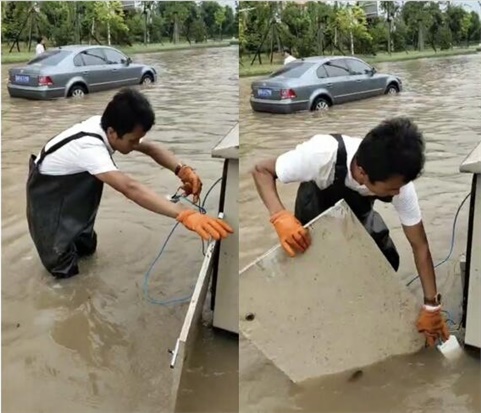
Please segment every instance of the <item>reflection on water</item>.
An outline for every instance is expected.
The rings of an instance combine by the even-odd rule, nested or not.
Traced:
[[[399,75],[403,80],[405,90],[400,96],[385,96],[333,107],[326,113],[299,113],[285,116],[252,112],[248,103],[251,78],[241,79],[240,123],[242,150],[240,193],[240,267],[244,267],[276,243],[277,237],[268,220],[268,214],[255,190],[249,171],[257,160],[278,155],[318,133],[340,133],[361,137],[385,118],[402,115],[412,117],[423,131],[427,142],[427,161],[424,175],[415,183],[434,260],[438,262],[445,258],[449,250],[453,219],[458,206],[470,189],[471,176],[458,173],[459,165],[480,140],[481,122],[481,55],[436,59],[427,59],[375,65],[378,70]],[[359,411],[374,412],[476,412],[481,410],[479,358],[466,356],[456,365],[448,364],[438,352],[422,352],[418,355],[396,359],[366,369],[358,381],[348,382],[345,377],[317,380],[301,386],[294,386],[247,342],[240,341],[240,405],[243,412],[263,411],[346,412]],[[449,309],[452,318],[459,321],[461,290],[457,260],[466,245],[468,207],[466,203],[458,218],[455,249],[451,259],[437,270],[438,289],[444,293],[445,308]],[[401,255],[400,276],[403,282],[410,280],[416,271],[409,246],[403,234],[396,214],[391,205],[376,205],[391,230],[393,239]],[[279,185],[279,193],[287,208],[293,208],[297,185]],[[416,282],[410,287],[421,298],[420,285]]]
[[[28,233],[25,215],[25,181],[29,154],[38,152],[49,138],[82,119],[101,113],[115,91],[88,95],[85,99],[42,102],[10,99],[3,84],[2,93],[2,273],[2,411],[9,413],[60,412],[160,412],[169,404],[171,385],[170,357],[166,350],[175,344],[187,305],[168,308],[153,306],[142,299],[143,277],[175,222],[142,209],[107,187],[96,223],[99,245],[96,256],[81,262],[81,275],[58,283],[42,268]],[[156,124],[146,138],[164,143],[183,161],[196,167],[207,189],[222,174],[222,161],[211,158],[210,151],[220,138],[229,131],[238,119],[238,48],[231,47],[140,55],[135,60],[157,67],[159,74],[159,83],[144,89],[156,112]],[[179,227],[154,271],[150,283],[150,295],[159,299],[185,295],[192,288],[202,261],[201,243],[195,234]],[[116,153],[115,160],[121,169],[162,194],[174,194],[178,185],[177,178],[141,154],[132,154],[126,157]],[[224,341],[216,346],[226,372],[237,368],[236,360],[232,361],[233,342]],[[208,211],[215,211],[218,203],[218,190],[212,193],[206,205]],[[197,380],[209,381],[209,370]],[[204,399],[207,407],[216,401]],[[233,389],[233,397],[237,402],[237,389]],[[4,79],[8,65],[1,70]]]

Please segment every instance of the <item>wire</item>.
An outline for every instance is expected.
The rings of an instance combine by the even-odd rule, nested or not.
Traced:
[[[468,193],[459,206],[456,212],[453,223],[451,238],[451,243],[449,252],[446,258],[434,266],[434,268],[436,268],[447,262],[451,256],[452,252],[453,252],[455,240],[455,232],[457,219],[460,211],[466,200],[470,197],[471,193]],[[414,278],[409,281],[406,285],[407,286],[411,285],[415,280],[419,278],[419,275],[416,275]]]
[[[156,257],[145,274],[143,287],[144,297],[149,303],[162,306],[167,306],[175,304],[179,304],[190,300],[192,296],[193,291],[188,295],[181,297],[164,300],[159,300],[151,297],[149,293],[149,283],[152,273],[152,271],[162,255],[169,241],[179,224],[178,221],[173,227],[169,233]],[[198,209],[200,213],[205,214],[206,212],[204,207],[208,197],[211,192],[218,183],[222,181],[222,177],[215,181],[207,192],[203,200],[202,204],[195,204],[185,197],[177,194],[172,195],[171,200],[175,202],[185,201]],[[205,256],[204,247],[204,242],[202,239],[202,252]]]

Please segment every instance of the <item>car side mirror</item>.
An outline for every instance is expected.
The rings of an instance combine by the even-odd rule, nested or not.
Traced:
[[[131,64],[132,62],[132,60],[129,56],[126,61],[126,64],[127,66]]]
[[[373,68],[371,70],[370,74],[373,75],[378,72],[376,70],[373,66]]]

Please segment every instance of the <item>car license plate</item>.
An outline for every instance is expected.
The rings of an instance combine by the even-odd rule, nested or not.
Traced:
[[[18,83],[29,83],[30,81],[30,77],[27,75],[15,75],[15,82]]]
[[[262,98],[266,97],[270,97],[272,94],[272,90],[268,89],[258,89],[257,94],[258,97],[262,97]]]

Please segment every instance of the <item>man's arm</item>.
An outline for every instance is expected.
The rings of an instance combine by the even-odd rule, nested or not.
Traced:
[[[277,191],[276,182],[277,177],[276,175],[275,168],[277,157],[258,162],[252,171],[252,175],[258,192],[270,215],[273,215],[285,209],[281,201]]]
[[[205,240],[213,239],[218,240],[226,237],[233,232],[232,228],[221,219],[214,218],[185,207],[179,203],[173,203],[159,196],[154,192],[140,183],[119,171],[112,171],[94,175],[100,180],[126,196],[128,198],[144,208],[162,215],[174,218],[188,229],[195,232]]]
[[[420,277],[425,299],[434,301],[437,293],[436,281],[434,267],[427,238],[422,221],[417,224],[412,226],[403,226],[404,232],[412,248],[417,271]]]
[[[173,172],[175,172],[176,167],[180,164],[180,162],[173,153],[161,145],[151,142],[147,142],[143,141],[136,146],[135,150],[149,156],[157,163]]]
[[[129,199],[141,206],[153,212],[173,218],[177,218],[178,214],[187,209],[181,203],[173,203],[161,197],[147,187],[125,174],[118,170],[94,175],[100,180],[124,195]]]
[[[203,184],[200,178],[192,168],[186,165],[182,165],[172,152],[161,146],[161,145],[150,142],[140,142],[134,149],[149,156],[160,165],[170,170],[176,174],[183,184],[181,188],[184,192],[185,196],[193,195],[193,203],[196,204],[199,202]]]
[[[436,297],[437,291],[434,267],[425,231],[421,220],[418,224],[411,226],[403,226],[404,231],[412,247],[417,270],[420,277],[424,295],[424,303],[418,317],[416,324],[417,331],[425,335],[427,345],[433,347],[439,339],[443,341],[448,340],[450,333],[442,314],[441,306]]]
[[[311,240],[307,229],[303,228],[300,222],[296,219],[294,215],[286,210],[281,201],[277,192],[276,181],[277,177],[275,172],[276,158],[258,162],[252,172],[257,190],[271,217],[270,221],[274,226],[278,235],[281,245],[290,256],[294,257],[297,251],[303,252],[309,247]]]

